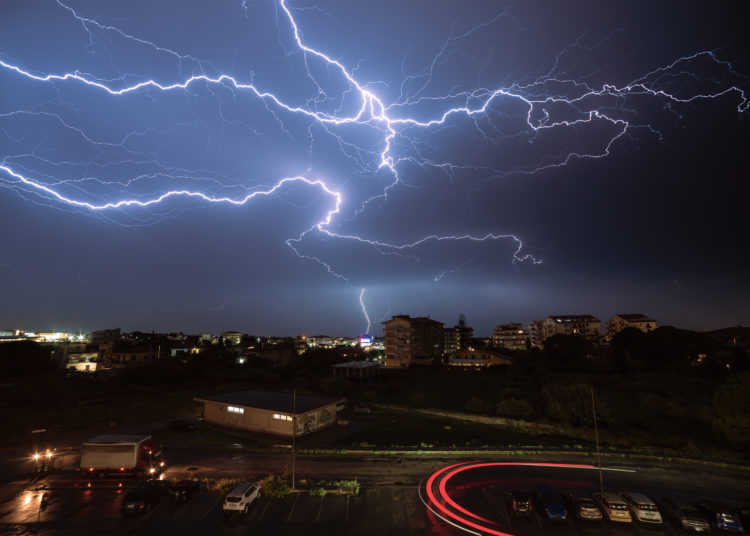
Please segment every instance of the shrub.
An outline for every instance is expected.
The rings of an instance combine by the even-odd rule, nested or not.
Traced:
[[[464,409],[471,412],[480,413],[486,413],[492,409],[492,404],[479,398],[473,395],[464,405]]]
[[[413,393],[410,398],[410,405],[413,407],[420,407],[423,405],[424,401],[424,397],[425,396],[420,393]]]
[[[266,495],[272,498],[281,498],[293,492],[287,483],[276,475],[270,475],[261,481],[259,482],[264,495]]]
[[[527,400],[518,398],[506,398],[496,404],[496,412],[500,415],[506,417],[524,419],[531,417],[533,413],[533,409],[531,405]]]
[[[238,484],[239,480],[236,478],[228,478],[230,479],[224,478],[226,479],[221,479],[216,482],[214,489],[222,494],[227,494]]]

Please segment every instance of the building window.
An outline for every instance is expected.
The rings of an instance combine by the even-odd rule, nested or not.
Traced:
[[[292,417],[288,415],[286,415],[275,413],[274,415],[273,413],[273,418],[279,420],[292,421]]]
[[[244,408],[236,407],[232,406],[228,406],[227,409],[228,412],[236,413],[240,414],[244,414]]]

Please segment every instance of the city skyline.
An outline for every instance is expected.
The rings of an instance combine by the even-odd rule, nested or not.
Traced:
[[[6,305],[0,313],[2,327],[42,326],[87,330],[118,326],[126,330],[212,332],[234,329],[262,334],[382,333],[382,322],[397,314],[433,317],[451,326],[462,312],[478,334],[490,334],[497,323],[527,322],[555,314],[592,314],[604,321],[615,313],[643,312],[662,324],[705,331],[750,322],[746,206],[748,197],[748,38],[742,25],[748,9],[741,4],[546,5],[446,2],[426,13],[420,3],[335,2],[320,8],[283,0],[259,5],[184,3],[176,26],[172,4],[140,2],[118,5],[50,1],[42,9],[13,3],[0,24],[0,207],[3,248],[0,267]]]

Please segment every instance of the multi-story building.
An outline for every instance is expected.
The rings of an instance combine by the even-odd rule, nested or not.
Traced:
[[[443,352],[447,354],[466,349],[470,347],[473,334],[473,328],[463,325],[457,324],[456,326],[449,328],[443,328]]]
[[[407,367],[413,364],[431,365],[442,356],[444,343],[443,332],[443,323],[424,317],[412,318],[408,315],[396,315],[390,321],[383,322],[384,326],[386,362],[386,368],[398,368]]]
[[[121,350],[113,349],[109,358],[111,367],[115,368],[119,368],[137,365],[152,362],[161,357],[160,349],[131,348]]]
[[[532,348],[542,348],[544,339],[543,320],[535,320],[529,322],[528,329],[528,336],[530,344]]]
[[[575,335],[580,336],[592,342],[599,343],[601,338],[601,321],[590,315],[559,315],[557,316],[548,316],[542,323],[543,339],[545,340],[555,335]]]
[[[610,340],[617,333],[626,328],[634,328],[644,332],[648,332],[657,328],[657,324],[655,320],[642,314],[615,314],[607,323],[608,332],[606,337]]]
[[[512,350],[525,350],[529,334],[523,328],[522,324],[518,323],[513,323],[509,324],[499,325],[494,329],[492,340],[493,346],[506,348]]]

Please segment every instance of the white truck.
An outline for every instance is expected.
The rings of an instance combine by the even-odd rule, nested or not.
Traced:
[[[79,471],[84,474],[101,477],[109,475],[130,475],[155,477],[165,469],[165,463],[162,456],[161,447],[153,441],[151,435],[145,434],[110,434],[93,437],[82,444],[81,458]]]

